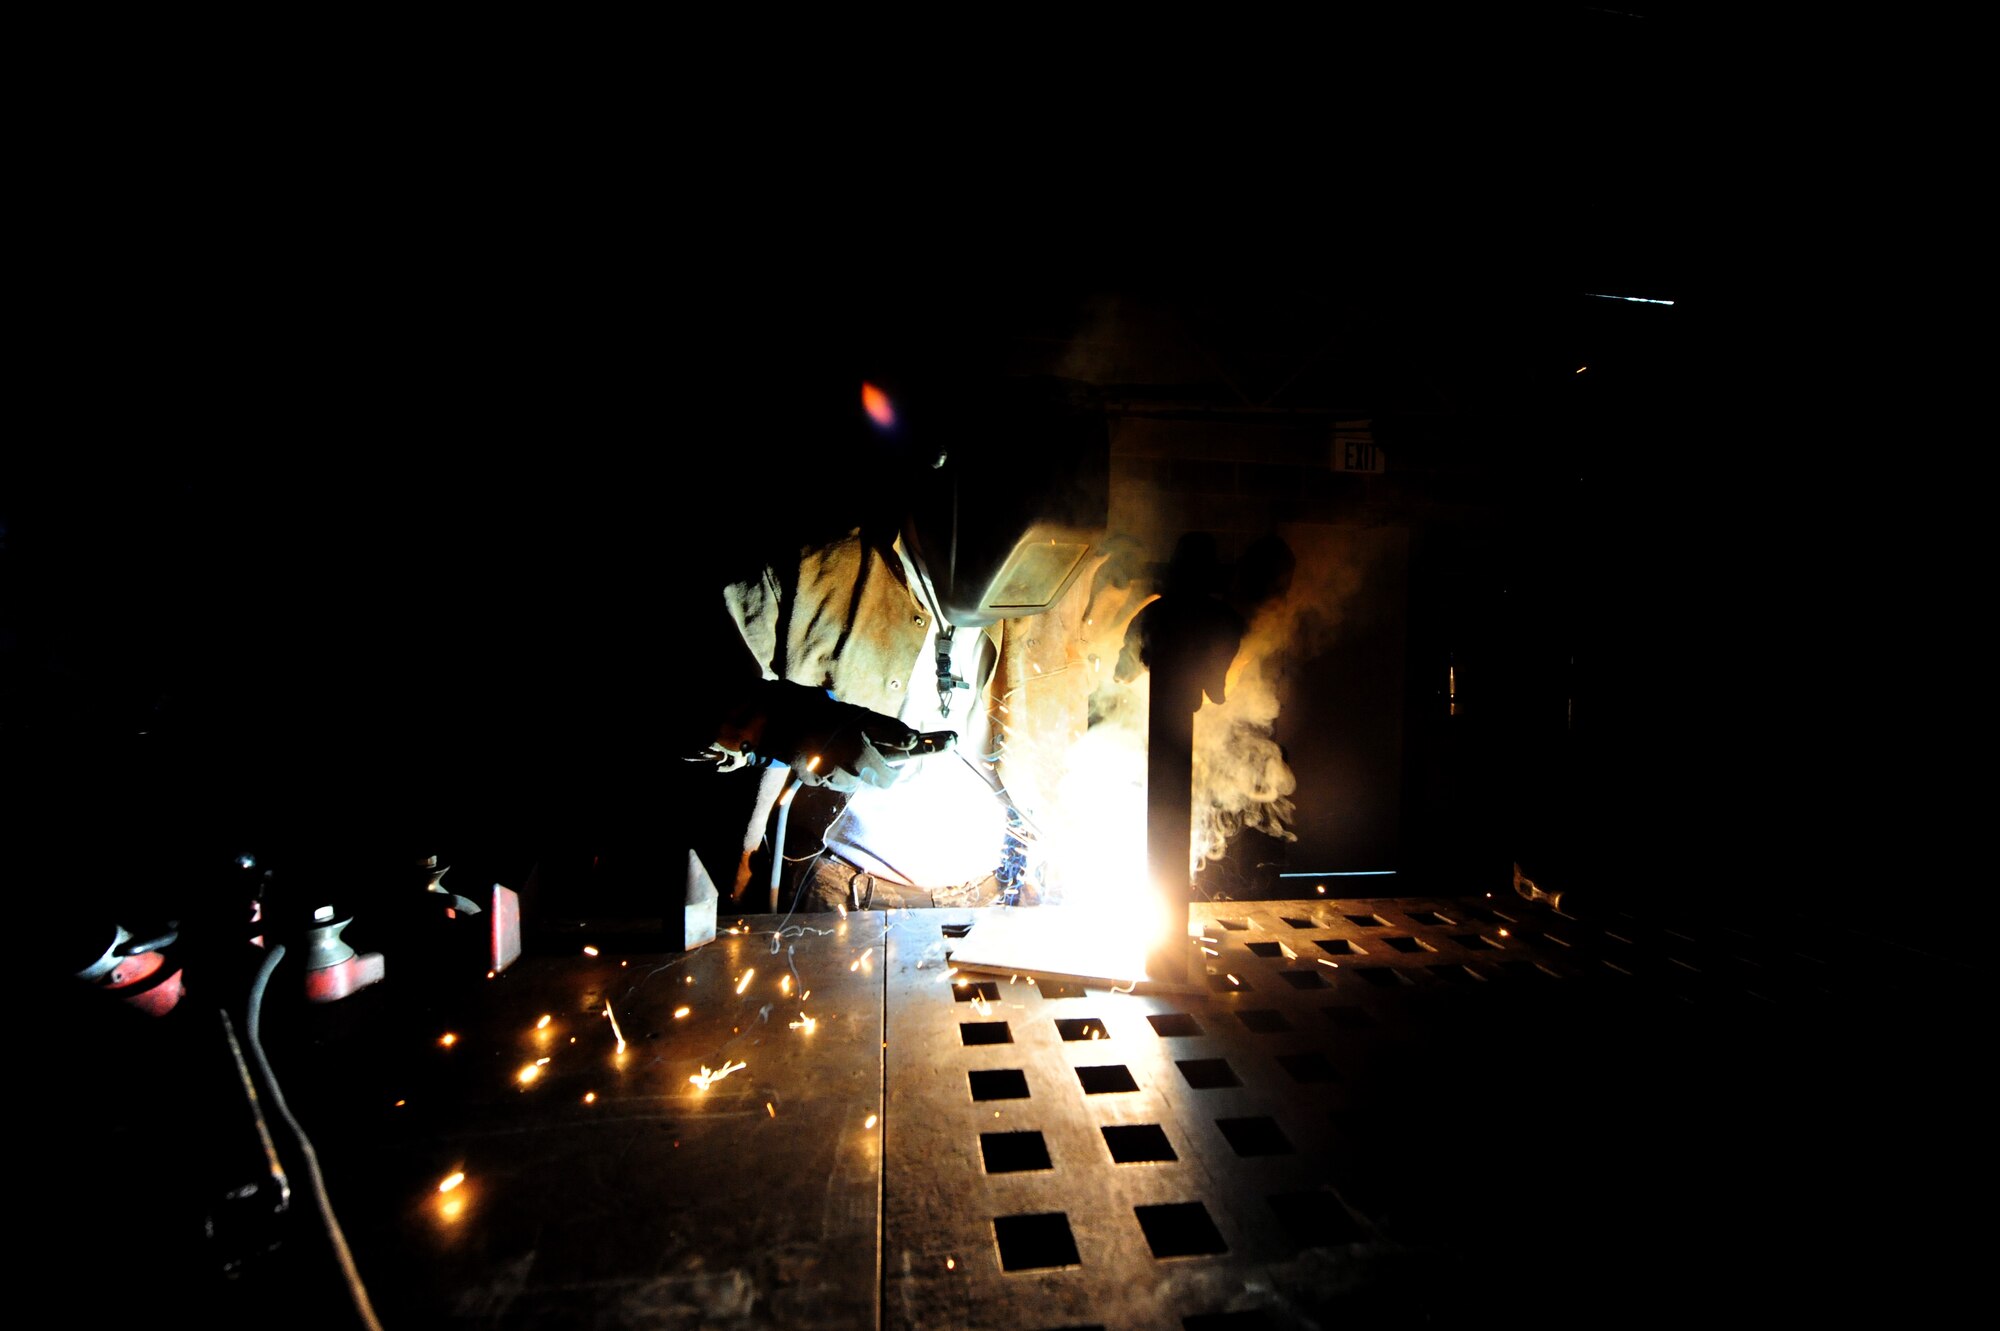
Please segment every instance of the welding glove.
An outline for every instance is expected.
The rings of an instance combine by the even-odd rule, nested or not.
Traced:
[[[885,788],[896,781],[902,768],[885,756],[908,752],[919,734],[896,718],[837,701],[824,691],[788,681],[762,680],[726,719],[707,756],[723,769],[779,763],[791,768],[803,782],[850,793],[865,785]]]

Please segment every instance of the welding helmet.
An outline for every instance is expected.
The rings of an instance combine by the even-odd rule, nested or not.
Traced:
[[[971,629],[1048,610],[1068,591],[1104,539],[1108,516],[1109,449],[1106,416],[1088,384],[1042,377],[939,386],[911,395],[906,447],[912,474],[902,536],[927,598],[946,624]]]

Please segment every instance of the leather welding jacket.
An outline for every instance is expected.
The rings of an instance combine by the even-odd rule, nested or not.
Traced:
[[[914,688],[918,700],[935,699],[936,675],[926,647],[936,615],[923,597],[896,543],[855,530],[836,540],[803,549],[795,566],[766,566],[760,576],[729,584],[722,593],[728,612],[767,679],[781,679],[829,691],[838,700],[892,716],[904,714]],[[1003,731],[1020,739],[1000,743],[995,785],[1011,780],[1010,761],[1029,787],[1054,783],[1025,781],[1031,767],[1047,768],[1087,722],[1090,671],[1064,672],[1072,656],[1080,662],[1079,635],[1063,631],[1081,622],[1089,579],[1080,579],[1076,594],[1045,614],[1004,621],[985,630],[961,629],[960,633],[983,633],[994,645],[990,664],[973,683],[1001,707],[1011,698]],[[783,783],[782,770],[767,772],[744,824],[742,847],[746,854],[758,846]],[[1031,676],[1041,681],[1032,692],[1022,686]]]

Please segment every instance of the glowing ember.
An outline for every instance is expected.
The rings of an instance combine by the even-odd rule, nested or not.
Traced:
[[[594,1103],[596,1098],[596,1092],[586,1092],[583,1098],[583,1103],[588,1104]]]
[[[878,1121],[878,1116],[874,1114],[869,1114],[864,1123],[864,1129],[872,1130],[876,1125]]]
[[[458,1038],[455,1033],[448,1032],[440,1037],[439,1043],[445,1047],[451,1047],[457,1042]]]
[[[464,1183],[466,1175],[461,1171],[449,1175],[439,1183],[437,1189],[440,1193],[449,1192]]]
[[[687,1006],[681,1006],[674,1011],[672,1015],[676,1019],[680,1019],[684,1018],[690,1014],[691,1008]]]
[[[791,975],[781,976],[781,994],[789,997],[791,986]]]
[[[886,393],[875,385],[864,382],[861,389],[861,399],[865,412],[878,427],[888,429],[894,427],[895,417],[893,407]]]
[[[519,1082],[524,1085],[530,1084],[539,1077],[541,1069],[539,1064],[530,1064],[522,1068],[517,1075]]]
[[[536,1024],[536,1029],[539,1030],[545,1029],[551,1023],[551,1017],[545,1014],[541,1016]]]
[[[688,1080],[700,1090],[704,1092],[715,1082],[723,1079],[735,1072],[746,1068],[747,1064],[740,1062],[731,1062],[726,1060],[723,1066],[719,1069],[712,1071],[704,1064],[699,1073],[691,1075]]]
[[[584,955],[594,957],[599,956],[599,949],[594,946],[585,945],[582,950]]]

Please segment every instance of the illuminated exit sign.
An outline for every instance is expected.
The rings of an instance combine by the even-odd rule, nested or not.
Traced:
[[[1384,452],[1374,441],[1369,421],[1337,421],[1333,434],[1332,461],[1334,470],[1347,473],[1381,474],[1386,470],[1386,460]]]

